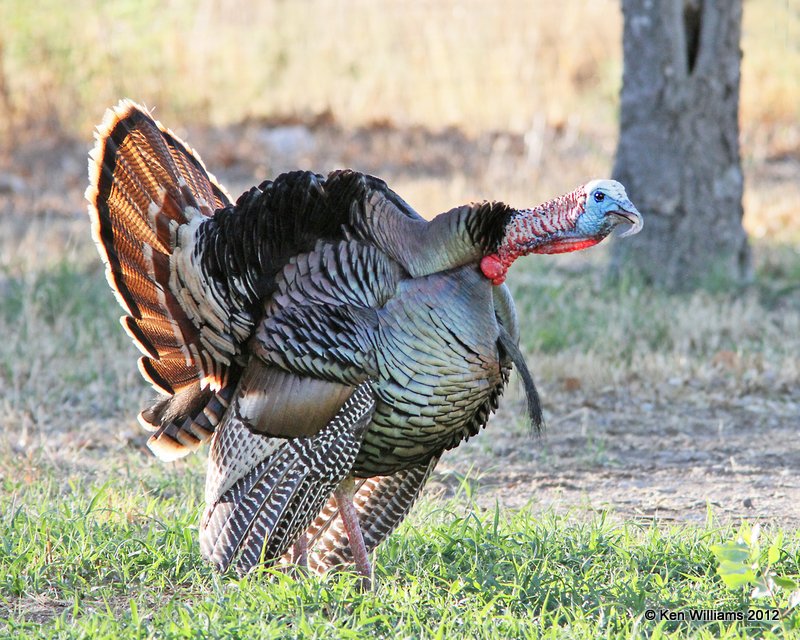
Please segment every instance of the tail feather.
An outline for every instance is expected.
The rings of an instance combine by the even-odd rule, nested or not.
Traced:
[[[139,422],[148,430],[154,432],[148,441],[148,446],[158,458],[164,461],[174,461],[196,450],[203,444],[209,442],[229,405],[234,391],[234,385],[229,384],[217,392],[203,388],[196,381],[193,385],[170,397],[162,400],[139,414]]]
[[[241,576],[263,561],[268,563],[282,556],[315,517],[335,488],[349,473],[355,461],[365,429],[374,411],[374,399],[370,385],[367,381],[358,387],[327,426],[314,436],[287,439],[264,436],[251,431],[238,413],[238,405],[235,401],[224,422],[216,432],[212,446],[212,458],[218,449],[227,447],[225,440],[235,440],[237,444],[237,459],[227,461],[219,473],[209,473],[207,480],[207,507],[200,525],[201,553],[222,572],[232,565]],[[232,475],[237,479],[230,485],[227,475]],[[241,468],[250,464],[250,469],[242,475]]]
[[[199,217],[210,216],[231,200],[204,167],[198,156],[175,136],[152,118],[145,109],[128,100],[108,111],[97,132],[97,143],[90,155],[90,184],[87,192],[93,237],[106,266],[107,278],[118,300],[128,315],[123,320],[123,326],[144,355],[140,363],[141,372],[161,394],[172,394],[200,380],[216,389],[222,388],[226,379],[226,364],[202,357],[204,350],[198,330],[178,297],[172,258],[178,244],[179,229]]]

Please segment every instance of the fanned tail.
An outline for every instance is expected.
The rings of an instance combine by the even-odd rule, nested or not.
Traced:
[[[207,507],[201,522],[200,542],[202,555],[222,572],[232,565],[241,576],[262,562],[268,563],[282,556],[316,516],[335,488],[349,473],[355,461],[365,429],[374,411],[374,400],[370,384],[366,382],[359,385],[328,425],[315,436],[289,439],[269,437],[252,432],[238,413],[238,402],[234,401],[226,419],[214,436],[211,463],[222,467],[219,473],[209,472],[207,488]],[[235,459],[225,460],[223,452],[229,449],[236,450]],[[228,475],[237,478],[231,485]]]
[[[169,395],[199,382],[216,390],[225,385],[227,371],[225,363],[216,362],[204,352],[198,327],[194,324],[180,296],[180,284],[176,280],[174,260],[180,228],[196,219],[203,219],[228,203],[229,198],[204,167],[199,157],[173,134],[153,119],[144,108],[126,99],[108,111],[97,133],[97,142],[89,161],[90,184],[86,193],[94,240],[106,266],[106,276],[119,302],[127,314],[120,321],[144,356],[139,361],[141,373],[159,392]]]

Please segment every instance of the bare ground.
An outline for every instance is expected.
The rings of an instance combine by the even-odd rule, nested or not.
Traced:
[[[514,388],[485,432],[445,456],[427,492],[432,496],[451,494],[468,483],[478,504],[522,507],[585,515],[603,509],[616,518],[703,523],[710,512],[721,523],[756,520],[792,527],[800,524],[800,389],[795,385],[751,389],[726,383],[724,375],[718,383],[676,380],[666,384],[637,380],[607,388],[584,387],[569,380],[540,380],[549,425],[541,438],[530,435],[520,423],[521,402]],[[534,139],[495,133],[469,139],[456,131],[397,130],[388,126],[346,133],[324,119],[311,128],[290,123],[277,129],[257,122],[223,130],[197,129],[186,134],[234,195],[267,176],[298,166],[324,171],[340,166],[352,166],[383,176],[405,196],[404,184],[412,191],[411,203],[430,202],[431,213],[461,201],[463,196],[519,196],[534,183],[539,191],[569,187],[575,175],[593,175],[613,151],[613,139],[599,136],[586,145],[567,132],[544,130]],[[94,261],[83,199],[87,142],[31,140],[0,156],[0,266],[12,275],[62,257],[88,264]],[[108,423],[89,424],[78,438],[63,433],[50,444],[61,442],[78,455]],[[793,156],[774,165],[796,184],[800,159]],[[21,413],[9,411],[3,429],[7,438],[17,438],[23,427],[8,418]],[[767,161],[749,170],[767,181],[776,176]],[[120,439],[142,443],[145,437],[126,428]],[[554,151],[552,163],[541,162],[542,147]],[[119,415],[120,424],[132,425],[134,415]],[[502,174],[504,181],[498,194],[492,182]],[[14,402],[6,385],[3,399],[7,406]]]
[[[685,387],[672,389],[667,399],[630,398],[623,390],[613,390],[592,399],[579,398],[577,406],[558,397],[557,406],[574,406],[572,411],[552,412],[545,435],[540,439],[524,435],[500,437],[502,414],[489,425],[487,432],[444,458],[440,469],[446,480],[437,479],[443,492],[458,487],[457,474],[447,481],[447,473],[463,472],[466,465],[473,465],[479,488],[473,492],[479,504],[490,506],[495,500],[510,508],[529,504],[535,509],[580,513],[609,511],[614,518],[630,520],[657,520],[704,523],[711,514],[717,523],[737,523],[740,519],[757,520],[790,527],[800,525],[800,445],[797,440],[800,409],[797,393],[773,399],[750,395],[738,397],[700,392]]]

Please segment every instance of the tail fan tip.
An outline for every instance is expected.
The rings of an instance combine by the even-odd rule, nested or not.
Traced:
[[[122,98],[117,105],[106,109],[102,121],[94,130],[95,143],[89,154],[88,170],[89,174],[89,184],[85,192],[85,197],[89,204],[90,217],[97,193],[97,189],[106,143],[117,124],[133,116],[137,115],[150,121],[164,134],[179,144],[205,173],[212,184],[229,203],[233,199],[224,187],[206,167],[199,153],[185,142],[169,128],[164,125],[152,115],[153,110],[129,98]]]

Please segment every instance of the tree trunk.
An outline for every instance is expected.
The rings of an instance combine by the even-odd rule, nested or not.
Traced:
[[[621,130],[613,176],[624,184],[632,200],[645,215],[645,231],[634,238],[614,244],[612,271],[618,274],[630,265],[647,280],[674,289],[686,289],[705,284],[739,283],[753,277],[747,237],[742,226],[742,200],[743,182],[738,145],[738,120],[742,0],[623,0],[624,26],[624,69],[621,102]]]

